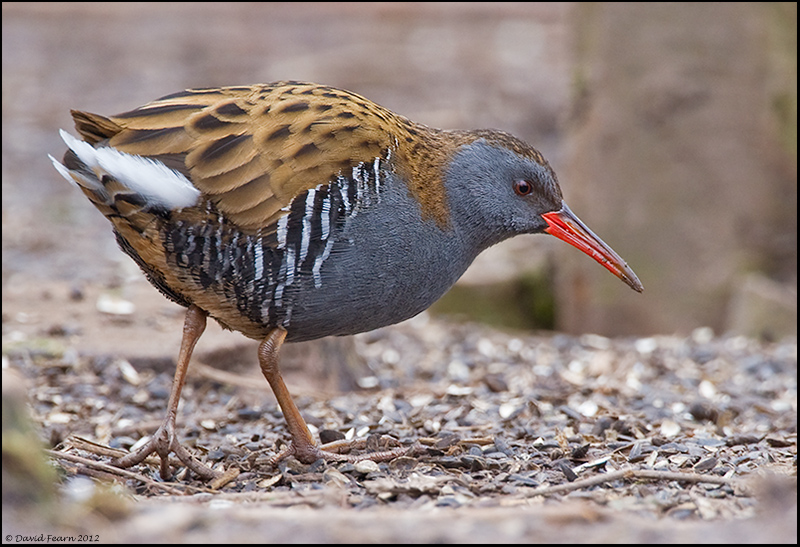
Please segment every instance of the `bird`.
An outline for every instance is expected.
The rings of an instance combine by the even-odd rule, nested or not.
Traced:
[[[271,461],[274,465],[291,454],[301,462],[387,460],[409,452],[406,446],[357,455],[315,441],[282,378],[278,360],[282,343],[361,333],[409,319],[427,308],[452,286],[482,250],[518,234],[549,233],[589,255],[639,293],[644,288],[632,269],[573,213],[565,202],[554,170],[538,150],[500,129],[442,130],[414,122],[355,93],[327,85],[282,80],[276,83],[183,90],[112,117],[72,109],[71,114],[80,139],[61,129],[60,135],[68,149],[61,162],[49,156],[56,170],[79,189],[112,224],[117,243],[164,296],[186,308],[182,339],[165,419],[146,445],[111,462],[120,467],[134,467],[151,454],[159,456],[161,478],[171,478],[170,453],[203,480],[219,476],[179,443],[175,417],[193,350],[210,316],[223,327],[257,340],[259,365],[282,410],[291,440]]]

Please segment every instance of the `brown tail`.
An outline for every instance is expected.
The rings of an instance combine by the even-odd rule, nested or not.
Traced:
[[[123,128],[113,121],[106,117],[92,113],[75,110],[71,110],[71,114],[73,118],[76,128],[85,141],[93,145],[110,138],[120,132]]]

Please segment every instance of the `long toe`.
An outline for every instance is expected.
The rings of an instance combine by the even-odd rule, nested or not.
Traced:
[[[143,462],[151,454],[157,455],[160,460],[160,475],[163,480],[170,480],[172,476],[169,454],[174,453],[183,464],[202,479],[209,480],[218,477],[220,474],[197,460],[185,447],[181,445],[173,428],[167,424],[163,424],[146,444],[135,451],[113,461],[112,464],[121,468],[128,468]]]

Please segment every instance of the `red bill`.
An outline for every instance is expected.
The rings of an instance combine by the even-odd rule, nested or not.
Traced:
[[[562,209],[541,215],[549,225],[545,231],[577,248],[593,258],[636,291],[643,292],[643,286],[634,272],[617,253],[606,244],[585,225],[568,207],[563,201]]]

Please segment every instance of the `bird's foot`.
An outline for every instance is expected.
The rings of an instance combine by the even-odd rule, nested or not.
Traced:
[[[269,460],[270,464],[274,466],[289,456],[293,456],[302,463],[309,464],[321,459],[326,461],[355,462],[367,460],[378,462],[388,461],[400,457],[416,453],[421,447],[416,443],[410,446],[400,446],[397,440],[388,436],[371,436],[364,439],[350,440],[338,440],[322,445],[318,445],[311,443],[291,441],[289,445]],[[352,454],[342,453],[355,449],[365,449],[369,450],[363,454]],[[391,444],[397,445],[392,448],[387,447]]]
[[[122,468],[128,468],[143,462],[150,454],[156,454],[160,459],[160,475],[163,480],[169,480],[172,476],[170,468],[169,454],[173,452],[183,464],[202,479],[207,480],[217,478],[220,474],[198,461],[185,447],[181,445],[176,434],[174,421],[167,419],[159,428],[147,443],[135,451],[112,461],[113,465]]]

